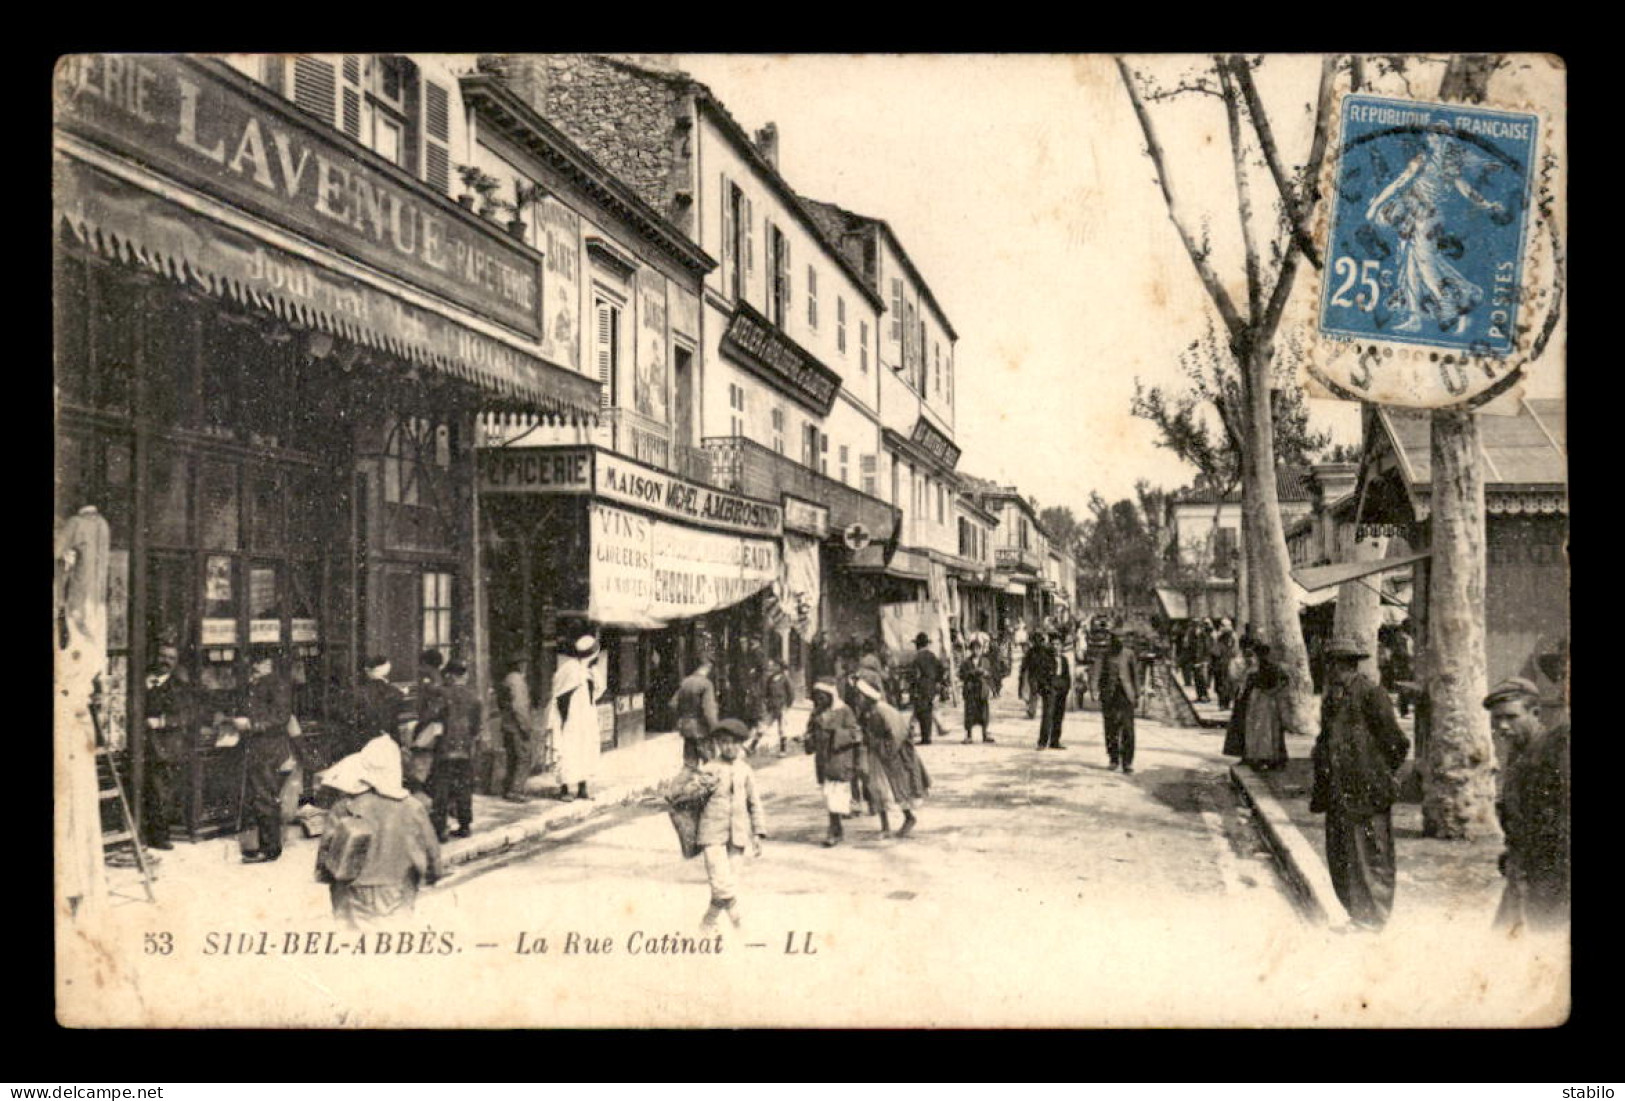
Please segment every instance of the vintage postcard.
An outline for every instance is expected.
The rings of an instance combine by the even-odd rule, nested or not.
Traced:
[[[1552,1027],[1570,1014],[1566,323],[1566,72],[1552,55],[767,55],[485,54],[66,55],[53,70],[56,1016],[67,1027]]]

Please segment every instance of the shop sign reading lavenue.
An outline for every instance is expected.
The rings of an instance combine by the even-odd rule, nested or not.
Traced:
[[[780,506],[686,480],[620,455],[590,447],[536,448],[486,448],[479,452],[479,481],[482,492],[533,494],[589,494],[696,525],[768,537],[779,537],[784,531],[783,512]]]
[[[284,101],[217,62],[179,56],[87,54],[62,58],[54,72],[57,126],[388,273],[400,275],[467,308],[538,339],[543,333],[540,315],[541,257],[465,214],[424,185],[345,144]]]

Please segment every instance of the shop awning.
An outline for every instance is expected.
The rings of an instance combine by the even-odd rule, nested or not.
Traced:
[[[1307,567],[1291,571],[1293,580],[1305,589],[1312,591],[1336,587],[1347,582],[1411,565],[1430,556],[1425,552],[1396,558],[1379,559],[1330,564],[1325,566]]]
[[[1006,582],[1002,591],[1006,594],[1024,596],[1028,593],[1028,586],[1027,582],[1015,580],[1011,580]]]
[[[598,382],[552,364],[440,313],[424,309],[373,286],[186,209],[151,192],[60,155],[55,160],[55,212],[82,244],[113,260],[139,266],[197,289],[262,309],[286,321],[318,329],[468,381],[525,410],[582,420],[596,419],[600,407]]]
[[[1185,595],[1173,589],[1165,587],[1156,587],[1155,594],[1164,615],[1170,619],[1189,619],[1188,603]]]
[[[1306,588],[1294,579],[1290,582],[1293,588],[1295,600],[1301,607],[1314,607],[1336,599],[1339,589],[1335,586],[1317,590],[1311,590]]]
[[[929,580],[929,560],[913,551],[897,550],[889,563],[884,560],[884,546],[873,542],[853,553],[848,569],[854,572],[878,573],[903,579],[925,581]]]

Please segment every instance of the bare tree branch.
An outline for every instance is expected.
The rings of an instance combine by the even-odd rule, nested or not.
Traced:
[[[1253,80],[1250,67],[1243,63],[1234,65],[1234,79],[1242,94],[1268,168],[1275,181],[1293,242],[1318,271],[1323,267],[1318,250],[1310,238],[1300,213],[1301,198],[1289,182],[1283,169],[1274,135]],[[1306,190],[1315,187],[1314,179],[1305,177]],[[1311,162],[1316,159],[1312,151]]]
[[[1197,247],[1178,215],[1171,189],[1162,149],[1149,116],[1127,64],[1120,56],[1116,61],[1123,82],[1147,142],[1148,154],[1152,159],[1170,218],[1202,282],[1226,327],[1234,344],[1244,344],[1247,337],[1247,327],[1208,261],[1206,254]]]
[[[1251,192],[1245,159],[1234,68],[1245,68],[1245,63],[1233,58],[1215,57],[1214,62],[1220,81],[1227,120],[1238,201],[1238,216],[1244,248],[1244,258],[1248,300],[1248,321],[1255,327],[1260,319],[1262,296],[1259,279],[1259,258],[1254,234]]]

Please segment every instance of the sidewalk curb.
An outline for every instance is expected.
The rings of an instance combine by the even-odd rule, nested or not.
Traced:
[[[1274,855],[1301,911],[1314,923],[1334,928],[1346,926],[1349,922],[1347,914],[1337,897],[1324,862],[1275,796],[1251,770],[1238,765],[1230,765],[1228,771],[1232,785],[1250,808],[1264,838]]]

